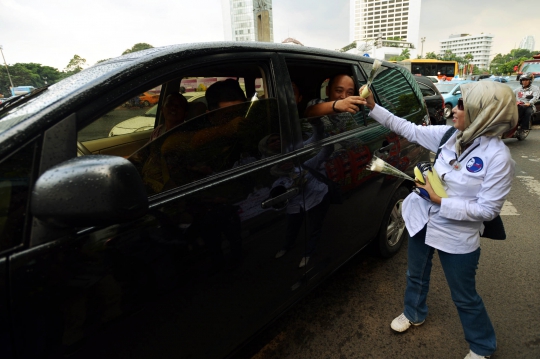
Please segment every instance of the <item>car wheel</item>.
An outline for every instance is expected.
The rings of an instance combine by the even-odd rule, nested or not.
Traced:
[[[446,104],[445,106],[444,113],[444,117],[446,118],[450,118],[452,115],[452,105],[450,104]]]
[[[404,187],[400,187],[393,195],[389,204],[385,212],[381,226],[375,242],[377,251],[383,258],[390,258],[398,252],[403,242],[408,235],[402,213],[403,202],[410,192]]]
[[[150,106],[150,103],[148,101],[144,101],[143,103],[144,107],[146,107]]]

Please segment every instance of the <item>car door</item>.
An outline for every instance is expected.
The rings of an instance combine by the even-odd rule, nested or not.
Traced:
[[[359,69],[357,62],[343,59],[320,58],[313,56],[284,55],[289,77],[282,88],[287,89],[293,106],[298,108],[295,115],[291,115],[298,150],[296,154],[306,179],[303,192],[307,216],[306,244],[308,252],[312,253],[307,269],[306,282],[309,286],[315,285],[363,248],[380,233],[384,213],[390,198],[399,182],[365,169],[375,154],[399,166],[400,141],[397,136],[368,117],[368,111],[363,109],[353,116],[347,113],[335,114],[313,118],[306,118],[303,114],[310,99],[325,98],[325,90],[330,77],[340,74],[345,74],[353,77],[358,89],[366,82],[365,74]],[[340,187],[343,199],[342,203],[332,205],[327,187],[335,184]],[[299,89],[302,99],[295,103],[291,83]]]
[[[126,156],[123,144],[133,142],[127,134],[114,137],[116,146],[108,146],[110,129],[117,121],[110,121],[119,106],[133,96],[160,85],[162,93],[180,92],[184,80],[198,79],[204,86],[230,78],[238,82],[249,100],[256,91],[260,99],[206,112],[188,120],[136,150],[129,158],[135,164],[148,187],[149,212],[138,220],[110,226],[82,228],[75,233],[50,230],[45,236],[32,233],[31,246],[10,258],[11,316],[17,355],[21,358],[56,358],[64,354],[79,358],[146,358],[150,357],[205,358],[225,356],[301,295],[298,284],[306,273],[291,256],[277,261],[275,255],[281,247],[287,228],[286,203],[298,194],[298,182],[279,189],[280,168],[299,167],[296,157],[290,154],[292,137],[285,96],[277,90],[275,76],[281,65],[272,54],[244,52],[190,60],[153,75],[157,80],[148,81],[150,74],[145,75],[145,88],[127,85],[114,91],[125,94],[109,106],[108,116],[85,107],[76,112],[78,137],[71,131],[63,131],[59,138],[70,142],[69,153],[74,156],[77,143],[82,150],[79,155],[93,156],[86,146],[109,149],[108,154]],[[281,146],[271,153],[261,154],[260,144],[274,134],[280,135]],[[99,128],[97,122],[108,124],[97,137],[87,139],[88,127]],[[151,186],[157,169],[161,180],[170,179],[165,186]],[[298,254],[304,245],[301,230],[298,241]],[[138,141],[148,141],[150,134],[145,132]],[[162,118],[158,108],[156,119],[158,126]],[[108,93],[95,100],[106,102]],[[49,158],[44,145],[42,158]]]

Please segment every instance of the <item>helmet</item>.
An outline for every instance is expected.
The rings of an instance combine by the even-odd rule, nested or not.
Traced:
[[[525,73],[521,75],[519,79],[520,83],[521,84],[522,84],[522,80],[528,80],[530,81],[529,85],[530,84],[533,82],[534,78],[535,77],[531,74],[529,73]]]

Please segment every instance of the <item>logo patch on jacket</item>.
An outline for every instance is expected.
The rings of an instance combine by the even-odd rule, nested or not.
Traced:
[[[467,170],[472,173],[476,173],[482,170],[484,165],[482,159],[481,159],[478,157],[473,157],[467,162],[466,166]]]

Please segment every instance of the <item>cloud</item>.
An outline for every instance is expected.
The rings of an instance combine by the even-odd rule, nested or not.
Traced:
[[[157,47],[173,44],[224,40],[221,5],[221,0],[160,0],[152,2],[137,0],[24,0],[0,0],[0,31],[4,54],[9,65],[19,62],[34,62],[63,69],[75,54],[85,58],[90,65],[102,59],[119,56],[126,49],[139,42],[145,42]],[[490,33],[494,35],[493,56],[497,53],[507,53],[527,35],[534,35],[540,50],[540,27],[535,25],[540,23],[540,12],[526,11],[532,7],[529,0],[516,0],[511,3],[501,0],[491,0],[488,6],[484,3],[467,0],[455,0],[447,4],[432,0],[422,0],[419,37],[426,37],[424,52],[439,52],[439,41],[457,33]],[[349,43],[349,0],[318,1],[308,0],[273,0],[274,42],[280,42],[290,36],[309,46],[330,49],[341,48]]]

